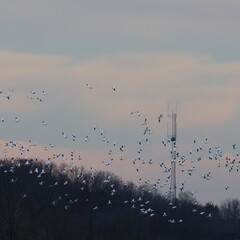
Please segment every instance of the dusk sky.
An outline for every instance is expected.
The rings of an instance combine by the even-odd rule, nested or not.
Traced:
[[[23,153],[22,157],[38,156],[42,159],[52,158],[54,153],[75,150],[76,161],[71,163],[69,155],[66,160],[57,159],[56,162],[64,161],[69,164],[81,164],[89,168],[109,170],[128,180],[138,183],[140,178],[142,182],[149,180],[152,185],[160,178],[163,186],[158,188],[164,195],[170,184],[163,185],[170,173],[165,173],[158,162],[163,162],[166,166],[170,166],[170,145],[163,146],[162,139],[167,137],[167,121],[171,127],[171,122],[167,115],[167,106],[175,111],[177,103],[177,146],[180,156],[187,156],[186,165],[177,167],[177,193],[182,181],[185,181],[185,189],[194,192],[194,196],[202,202],[213,201],[218,203],[227,198],[240,197],[238,182],[240,178],[238,153],[240,149],[239,133],[240,125],[240,50],[239,46],[240,38],[240,2],[236,0],[209,0],[183,1],[139,0],[65,1],[59,0],[37,1],[31,0],[10,1],[0,0],[0,91],[0,113],[1,153],[2,157],[19,156],[19,147],[6,147],[4,142],[15,141],[26,146],[30,140],[38,145]],[[215,153],[221,149],[222,159],[210,160],[209,156],[219,156]],[[208,181],[203,177],[210,172],[211,177]],[[143,134],[147,126],[152,131]],[[197,147],[202,145],[204,150],[196,151]],[[226,167],[226,155],[231,159]],[[159,114],[163,114],[163,118],[158,122]],[[188,170],[194,168],[191,177]],[[77,159],[78,154],[82,156],[82,160]],[[143,125],[146,117],[148,125]],[[71,135],[76,135],[74,142]],[[124,144],[124,151],[119,150]],[[44,150],[45,145],[51,149]],[[139,138],[143,142],[139,146]]]

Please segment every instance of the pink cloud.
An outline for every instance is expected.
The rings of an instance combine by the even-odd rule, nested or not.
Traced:
[[[60,103],[65,105],[75,113],[82,110],[89,113],[101,123],[117,124],[129,121],[129,112],[136,110],[143,112],[145,116],[152,116],[157,114],[161,111],[165,111],[168,102],[177,102],[184,116],[191,114],[192,118],[182,118],[182,125],[194,126],[225,122],[232,119],[233,113],[238,107],[236,103],[240,100],[238,94],[240,87],[237,81],[240,75],[240,63],[236,62],[230,63],[216,63],[208,56],[167,53],[123,54],[107,55],[89,61],[79,62],[68,57],[1,52],[1,75],[2,87],[6,89],[11,85],[23,86],[15,108],[16,111],[25,110],[29,112],[33,111],[33,107],[26,108],[23,98],[33,88],[49,90],[54,97],[44,106],[46,110],[50,107],[57,107]],[[87,83],[93,86],[92,92],[85,87]],[[116,91],[112,91],[112,86],[116,86]],[[10,110],[14,111],[14,103]],[[24,89],[28,89],[26,93],[24,93]]]

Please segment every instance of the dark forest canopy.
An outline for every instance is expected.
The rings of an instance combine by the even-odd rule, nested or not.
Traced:
[[[72,167],[64,165],[58,166],[51,164],[47,165],[40,161],[18,159],[0,160],[0,240],[63,240],[68,239],[98,240],[105,239],[124,240],[187,239],[240,239],[240,202],[236,199],[228,199],[219,206],[209,203],[202,205],[197,202],[190,192],[181,192],[175,201],[171,201],[154,190],[154,186],[145,185],[137,186],[132,183],[125,183],[117,176],[109,172],[92,170],[88,171],[81,167]]]

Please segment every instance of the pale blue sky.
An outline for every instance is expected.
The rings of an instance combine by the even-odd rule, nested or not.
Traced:
[[[1,1],[0,17],[1,35],[0,48],[3,50],[43,54],[60,54],[73,57],[82,60],[96,57],[105,54],[128,52],[134,53],[155,52],[180,52],[211,55],[217,61],[226,61],[239,60],[239,46],[240,34],[238,30],[239,18],[239,2],[234,0],[226,1],[192,1],[188,0],[182,1],[145,1],[141,0],[115,1],[59,1],[55,0],[47,1],[30,1],[22,0],[13,2]]]

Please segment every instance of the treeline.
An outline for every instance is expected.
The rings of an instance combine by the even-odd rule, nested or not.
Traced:
[[[7,240],[98,240],[136,240],[213,239],[240,239],[240,203],[237,199],[227,200],[219,207],[210,202],[204,205],[198,204],[190,192],[182,192],[176,201],[171,201],[157,192],[153,186],[145,185],[137,186],[132,183],[125,183],[117,176],[109,172],[92,170],[88,171],[81,167],[71,167],[64,165],[59,166],[31,160],[17,159],[0,161],[0,240]]]

